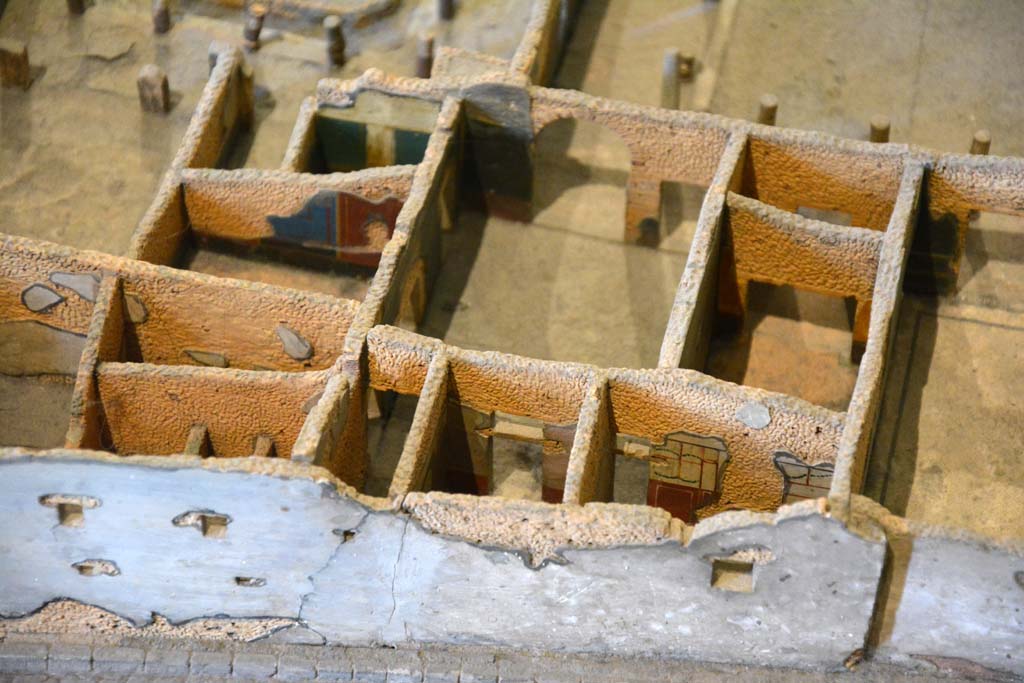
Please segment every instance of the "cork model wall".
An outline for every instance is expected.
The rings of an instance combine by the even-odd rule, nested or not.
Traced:
[[[16,568],[0,581],[0,614],[18,618],[61,598],[96,605],[143,625],[156,613],[178,623],[217,615],[294,620],[334,643],[488,642],[516,647],[748,661],[833,668],[867,645],[897,656],[932,652],[1024,672],[1018,612],[1024,605],[1024,526],[990,539],[900,519],[861,494],[903,288],[943,291],[954,283],[972,210],[1024,214],[1024,159],[938,153],[902,144],[861,142],[704,114],[642,106],[547,87],[578,8],[570,0],[538,0],[512,60],[441,47],[429,78],[397,77],[373,68],[354,80],[324,79],[298,110],[284,158],[276,170],[226,169],[223,161],[253,120],[253,76],[239,48],[211,45],[209,80],[176,155],[124,258],[6,235],[0,246],[0,327],[5,391],[26,393],[14,420],[25,427],[0,453],[4,518],[0,547]],[[468,206],[523,222],[535,215],[536,140],[546,127],[564,119],[597,123],[619,136],[630,152],[622,241],[638,243],[660,218],[662,184],[676,182],[708,188],[654,367],[605,367],[458,347],[419,331],[444,261],[443,244]],[[849,355],[858,365],[852,396],[844,411],[707,374],[712,331],[745,326],[750,284],[783,285],[846,299],[853,309]],[[352,268],[366,284],[352,299],[185,270],[186,254],[199,246]],[[542,478],[536,497],[501,488],[502,448],[513,441],[538,451]],[[410,421],[387,463],[372,446],[382,417],[405,409]],[[626,491],[625,466],[639,472],[642,503]],[[807,217],[803,208],[849,216],[849,226]],[[952,253],[930,249],[942,231],[956,235]]]

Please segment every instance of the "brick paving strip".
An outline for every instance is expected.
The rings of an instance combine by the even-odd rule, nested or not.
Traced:
[[[952,680],[933,671],[911,670],[879,663],[866,663],[857,674],[768,669],[668,660],[577,655],[530,654],[484,647],[429,647],[410,649],[300,645],[258,641],[252,642],[181,640],[150,638],[122,638],[115,640],[68,635],[11,633],[0,644],[0,683],[199,683],[235,683],[246,680],[305,681],[355,681],[361,683],[618,683],[649,680],[655,683],[722,681],[764,681],[766,676],[779,681],[843,681],[851,683],[905,679],[921,683]]]

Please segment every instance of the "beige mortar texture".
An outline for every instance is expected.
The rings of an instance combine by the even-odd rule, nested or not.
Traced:
[[[192,425],[203,424],[207,427],[213,452],[220,457],[242,457],[253,454],[256,435],[270,435],[279,457],[288,457],[306,416],[301,407],[321,389],[327,378],[317,372],[295,374],[245,371],[217,368],[192,368],[138,364],[100,364],[97,369],[98,394],[118,452],[133,454],[172,454],[181,452]]]
[[[557,550],[562,547],[589,548],[636,544],[643,545],[672,541],[682,542],[682,527],[666,513],[658,509],[605,503],[592,503],[585,506],[552,506],[535,502],[439,493],[409,493],[402,507],[416,520],[432,532],[454,536],[479,544],[513,549],[527,552],[526,560],[534,566],[558,558]]]
[[[101,425],[95,375],[96,366],[100,361],[119,360],[123,346],[124,308],[122,304],[123,291],[119,280],[114,276],[104,276],[97,295],[97,300],[86,341],[81,357],[70,407],[71,417],[65,440],[65,446],[76,448],[98,448],[102,440]]]
[[[396,499],[411,491],[420,489],[431,464],[431,460],[437,450],[448,401],[449,361],[443,352],[434,356],[424,379],[413,420],[406,437],[401,456],[393,474],[387,497]]]
[[[15,634],[46,633],[77,636],[102,637],[133,636],[156,636],[173,640],[190,640],[249,641],[264,637],[275,631],[294,625],[294,620],[277,618],[257,619],[240,619],[220,618],[200,619],[180,624],[172,624],[160,615],[155,615],[151,624],[140,627],[117,615],[94,606],[71,600],[59,600],[47,604],[35,613],[19,618],[0,620],[0,638]]]
[[[479,352],[447,346],[451,374],[449,391],[462,402],[484,412],[496,410],[534,417],[547,422],[565,424],[575,422],[581,406],[590,366],[556,363],[491,352]],[[418,393],[429,362],[416,348],[421,339],[429,345],[437,343],[401,329],[380,326],[374,329],[368,337],[371,341],[370,352],[371,384],[377,388],[409,387],[408,393]],[[385,335],[390,338],[386,346],[372,343]]]
[[[308,96],[301,103],[296,119],[281,165],[281,170],[285,171],[302,172],[309,170],[310,159],[316,143],[316,137],[314,124],[317,107],[317,102],[315,96]]]
[[[687,113],[674,114],[673,118],[682,118],[688,125],[677,125],[675,121],[659,115],[665,111],[591,97],[578,92],[533,87],[531,91],[533,132],[534,136],[549,123],[562,118],[589,120],[606,126],[621,136],[630,148],[634,172],[647,177],[679,181],[704,186],[711,184],[729,134],[726,130],[703,125],[705,120],[715,121],[713,118]]]
[[[243,74],[244,62],[239,48],[232,47],[218,52],[217,60],[176,155],[162,181],[156,196],[134,233],[128,251],[128,257],[165,265],[174,261],[186,229],[186,218],[183,210],[180,174],[183,169],[200,166],[213,166],[220,157],[235,124],[240,121],[247,125],[252,113],[251,74]]]
[[[848,407],[846,423],[839,443],[836,470],[829,496],[830,501],[839,515],[845,516],[849,505],[850,495],[861,490],[867,454],[876,424],[893,326],[897,318],[904,271],[925,170],[919,163],[911,162],[906,165],[902,178],[888,229],[885,234],[877,272],[867,343],[856,385]]]
[[[777,284],[789,284],[836,296],[854,296],[861,300],[870,300],[873,293],[881,241],[877,232],[848,227],[838,228],[822,222],[804,219],[797,215],[775,210],[771,206],[731,193],[727,196],[728,222],[738,277]]]

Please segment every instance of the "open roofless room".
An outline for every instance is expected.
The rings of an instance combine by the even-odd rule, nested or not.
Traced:
[[[1012,1],[540,0],[0,0],[0,565],[0,681],[109,680],[610,681],[731,680],[1016,680],[1023,672],[1024,557],[1021,372],[1024,83],[1020,79],[1024,9]]]

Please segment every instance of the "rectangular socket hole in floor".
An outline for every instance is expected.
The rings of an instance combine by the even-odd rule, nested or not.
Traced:
[[[222,538],[226,536],[228,519],[225,515],[207,514],[200,515],[202,533],[205,537],[218,538]]]
[[[238,586],[247,587],[262,587],[266,585],[266,579],[257,577],[244,577],[240,576],[235,578],[235,582]]]
[[[59,503],[57,507],[59,522],[62,526],[78,527],[84,525],[84,520],[83,505],[74,503]]]
[[[721,590],[749,593],[754,591],[753,580],[753,563],[726,559],[713,559],[711,583],[712,587]]]
[[[118,576],[120,571],[116,564],[112,561],[99,559],[89,559],[81,561],[72,564],[72,566],[80,575],[89,577],[102,576]]]

